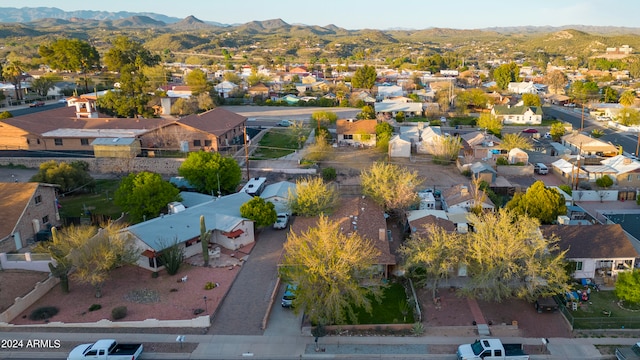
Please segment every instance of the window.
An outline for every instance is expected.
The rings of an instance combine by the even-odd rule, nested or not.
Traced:
[[[353,139],[353,135],[351,134],[347,134],[343,135],[343,138],[346,140],[351,140]]]
[[[632,175],[628,175],[627,177],[627,181],[632,181]]]
[[[582,270],[583,268],[583,263],[582,261],[578,261],[577,263],[576,261],[576,270]]]
[[[42,219],[42,223],[45,224],[49,223],[49,219],[48,215],[45,215]]]
[[[37,139],[37,143],[39,146],[40,142],[40,139]]]
[[[63,139],[59,138],[55,138],[54,140],[54,144],[57,146],[62,146],[63,144]]]
[[[640,174],[638,175],[637,176],[637,180],[640,180]]]
[[[200,147],[201,145],[201,140],[195,140],[194,139],[193,144],[195,147]]]
[[[204,145],[208,147],[212,146],[212,140],[205,140],[204,143]]]
[[[41,195],[37,195],[34,200],[35,200],[35,203],[36,205],[41,203],[42,201]]]
[[[86,146],[90,145],[89,144],[89,139],[85,138],[82,138],[80,139],[81,145]]]

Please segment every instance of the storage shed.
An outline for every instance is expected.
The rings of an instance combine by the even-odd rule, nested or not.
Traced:
[[[95,158],[134,158],[141,153],[141,148],[140,141],[135,138],[96,138],[91,144],[94,149]]]

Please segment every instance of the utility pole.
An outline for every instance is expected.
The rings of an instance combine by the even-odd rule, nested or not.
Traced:
[[[250,178],[249,167],[249,159],[248,144],[247,137],[246,126],[244,126],[244,137],[245,157],[245,162],[246,166],[247,180],[251,179]]]
[[[637,142],[636,151],[634,155],[637,157],[638,157],[638,154],[640,150],[640,132],[638,133],[637,134]]]
[[[575,179],[574,190],[576,190],[578,189],[579,181],[580,165],[581,155],[581,151],[582,143],[581,143],[579,148],[579,152],[577,156],[577,161],[576,165],[577,167],[575,175]]]

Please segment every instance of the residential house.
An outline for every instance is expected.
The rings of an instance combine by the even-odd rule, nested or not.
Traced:
[[[368,92],[363,90],[361,91],[355,91],[351,93],[351,99],[356,102],[361,100],[366,104],[375,104],[376,102],[375,98],[371,96],[372,95]]]
[[[379,279],[387,279],[396,263],[395,257],[391,252],[387,232],[387,225],[384,212],[370,197],[352,196],[343,196],[340,200],[340,204],[329,217],[330,223],[338,223],[340,231],[347,236],[351,234],[356,233],[371,242],[372,246],[378,250],[379,255],[374,266]],[[297,216],[291,227],[291,232],[295,234],[300,234],[307,231],[311,227],[317,226],[318,217],[305,217]]]
[[[486,160],[491,159],[494,161],[499,156],[507,152],[501,148],[502,141],[498,138],[491,134],[489,134],[483,131],[476,131],[461,135],[463,149],[465,156],[468,156],[476,160]]]
[[[168,97],[183,98],[187,98],[191,97],[192,93],[192,90],[190,86],[182,85],[175,85],[177,86],[172,86],[172,88],[166,92]]]
[[[635,269],[635,261],[640,255],[632,243],[637,240],[629,238],[620,224],[608,224],[606,225],[551,225],[541,226],[541,232],[546,237],[556,236],[559,240],[558,245],[560,251],[567,251],[565,258],[576,263],[576,269],[572,277],[578,279],[587,278],[596,280],[596,284],[599,280],[612,286],[618,273],[624,271],[629,271]]]
[[[395,85],[381,85],[377,87],[377,94],[378,92],[377,98],[380,100],[386,99],[390,98],[403,96],[404,92],[401,86]]]
[[[493,107],[491,114],[495,116],[504,124],[515,124],[534,125],[538,125],[542,123],[543,112],[541,107],[529,106],[504,106],[498,105]]]
[[[562,159],[558,159],[551,164],[552,168],[552,171],[559,175],[568,181],[572,184],[581,181],[586,181],[588,178],[587,172],[583,170],[573,162]]]
[[[37,183],[16,183],[0,183],[0,207],[2,211],[0,218],[0,252],[6,252],[17,251],[27,246],[28,242],[33,241],[38,232],[48,230],[52,227],[60,226],[60,216],[58,211],[57,192],[57,185]]]
[[[281,181],[276,183],[267,185],[259,196],[265,200],[265,201],[273,203],[275,207],[276,213],[286,213],[290,214],[291,212],[288,205],[290,194],[295,196],[296,192],[296,184],[292,182],[286,181]]]
[[[174,214],[161,216],[123,229],[123,233],[132,236],[137,247],[141,253],[136,265],[152,271],[158,271],[164,268],[160,256],[162,252],[175,244],[183,249],[185,257],[189,257],[201,253],[203,248],[200,244],[200,216],[204,216],[206,227],[211,234],[210,247],[219,246],[232,250],[236,250],[255,241],[253,221],[243,218],[240,214],[240,206],[253,198],[249,195],[242,192],[216,198],[207,202],[192,206]]]
[[[621,104],[617,103],[594,103],[589,105],[589,109],[592,114],[598,114],[601,116],[607,117],[611,119],[617,119],[620,110],[624,108]]]
[[[516,164],[520,163],[524,164],[528,164],[529,158],[529,157],[528,153],[518,148],[514,148],[509,151],[507,157],[509,164]]]
[[[180,149],[185,152],[196,151],[219,151],[233,145],[240,145],[244,143],[244,129],[246,125],[247,118],[222,108],[216,108],[202,113],[189,115],[148,132],[141,136],[142,146],[148,148],[167,148]]]
[[[536,86],[535,86],[533,82],[510,82],[508,85],[508,91],[516,94],[537,94],[538,90]]]
[[[562,144],[566,147],[571,149],[575,153],[585,156],[597,156],[610,157],[618,155],[619,149],[612,144],[577,132],[562,136]]]
[[[214,88],[218,94],[221,98],[229,98],[231,93],[239,87],[234,83],[225,80],[214,86]]]
[[[387,116],[387,118],[395,117],[399,112],[403,112],[405,115],[405,117],[411,117],[422,116],[423,112],[423,107],[422,103],[408,102],[403,102],[391,101],[387,100],[382,102],[376,102],[374,105],[374,109],[377,114],[383,114]]]
[[[473,178],[476,179],[487,182],[489,184],[495,183],[497,176],[497,171],[491,166],[485,163],[481,162],[476,162],[468,166],[469,171],[470,171]]]
[[[640,188],[640,162],[627,157],[623,155],[618,155],[613,157],[607,158],[601,161],[601,165],[586,165],[582,167],[588,174],[589,181],[594,182],[599,178],[603,176],[608,176],[612,178],[613,182],[619,186]]]
[[[413,210],[408,213],[407,220],[409,225],[409,229],[412,236],[416,235],[421,236],[427,236],[425,229],[426,228],[434,225],[440,227],[446,231],[452,233],[457,231],[456,225],[448,219],[445,212],[441,210]]]
[[[375,128],[378,122],[374,120],[365,119],[361,120],[347,119],[339,119],[336,123],[338,144],[345,145],[350,145],[357,146],[361,145],[368,146],[376,146],[376,133]]]
[[[290,105],[292,105],[297,104],[300,100],[297,96],[290,94],[288,94],[283,97],[280,100],[285,102]]]
[[[469,212],[471,208],[478,206],[482,208],[485,211],[494,211],[495,206],[482,190],[478,190],[480,194],[475,194],[475,188],[469,188],[468,186],[459,184],[451,187],[443,191],[441,200],[442,204],[442,209],[448,212],[458,213]]]
[[[269,91],[270,91],[269,87],[263,84],[264,83],[259,83],[247,89],[248,94],[253,97],[258,97],[267,98],[269,95]]]
[[[418,124],[419,134],[419,140],[417,144],[416,152],[419,154],[435,154],[437,147],[441,146],[442,135],[440,126],[426,126],[422,127],[423,122]]]
[[[388,149],[388,154],[390,158],[409,158],[411,155],[411,151],[412,143],[406,140],[399,135],[395,135],[389,140]]]

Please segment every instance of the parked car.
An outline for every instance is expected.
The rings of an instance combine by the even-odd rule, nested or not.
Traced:
[[[41,107],[45,105],[46,104],[42,101],[35,101],[33,102],[28,106],[33,107]]]
[[[574,107],[577,106],[573,103],[565,103],[564,106],[567,107]]]
[[[538,133],[538,130],[533,128],[527,128],[522,131],[524,133],[533,134]]]
[[[597,116],[596,119],[598,121],[602,121],[602,122],[606,121],[610,121],[611,119],[609,117],[605,116]]]
[[[536,163],[534,166],[534,172],[540,175],[544,175],[548,174],[548,169],[545,164],[541,163]]]
[[[535,307],[538,313],[547,312],[556,312],[559,310],[559,306],[553,297],[540,297],[536,300],[535,305]]]
[[[65,103],[65,104],[67,103],[67,99],[66,98],[62,98],[58,100],[58,103]]]
[[[289,308],[287,307],[292,307],[293,303],[295,299],[295,292],[297,288],[296,286],[291,284],[287,284],[285,290],[285,292],[282,298],[281,303],[282,307]]]
[[[457,356],[457,360],[486,359],[522,360],[527,360],[531,357],[524,352],[522,344],[503,344],[500,339],[482,339],[470,344],[463,344],[458,347]]]
[[[288,120],[282,120],[277,123],[277,126],[283,127],[287,127],[291,126],[291,122]]]
[[[76,347],[69,353],[67,360],[95,359],[112,360],[133,360],[138,359],[143,350],[143,344],[119,344],[113,339],[101,339],[92,344],[83,344]]]
[[[288,226],[289,215],[285,213],[278,213],[276,222],[273,224],[273,228],[276,229],[284,229]]]

